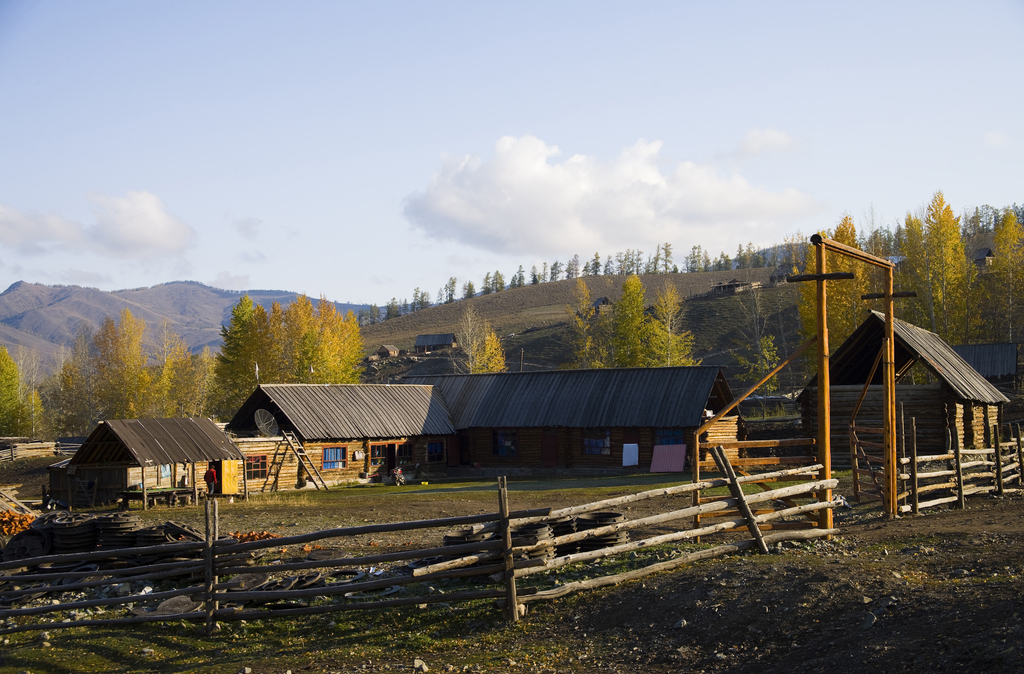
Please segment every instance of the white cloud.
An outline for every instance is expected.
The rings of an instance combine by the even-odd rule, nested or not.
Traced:
[[[231,290],[244,290],[249,288],[250,281],[248,275],[236,275],[226,271],[223,271],[217,274],[212,284],[213,287]]]
[[[97,223],[88,230],[90,244],[98,252],[116,257],[146,257],[158,255],[178,255],[193,243],[196,236],[196,230],[167,213],[161,200],[149,192],[129,192],[123,198],[92,194],[89,199],[98,207],[94,212]]]
[[[98,286],[109,285],[113,283],[114,279],[108,274],[72,268],[69,268],[62,271],[60,277],[63,283],[87,286]]]
[[[763,129],[750,129],[746,135],[737,145],[736,154],[741,157],[751,157],[768,153],[786,151],[792,149],[796,144],[794,139],[785,132],[770,128]]]
[[[649,247],[667,241],[686,248],[690,241],[733,249],[737,240],[748,241],[756,230],[759,239],[772,237],[761,229],[788,225],[818,209],[811,197],[793,188],[775,192],[750,185],[741,175],[722,176],[713,166],[684,161],[666,174],[659,167],[660,142],[638,141],[609,163],[577,154],[558,164],[550,161],[560,150],[534,137],[503,137],[496,144],[495,158],[485,162],[478,156],[444,156],[427,189],[407,197],[404,213],[407,219],[433,237],[457,241],[491,251],[544,254]],[[780,138],[767,134],[759,147],[780,146]]]
[[[1001,148],[1007,145],[1007,140],[1004,134],[997,132],[988,132],[983,135],[983,139],[986,145],[992,148]]]
[[[54,250],[76,252],[87,250],[106,256],[120,258],[146,258],[161,255],[179,255],[195,241],[196,233],[193,228],[169,215],[160,199],[149,192],[128,192],[125,197],[111,197],[103,195],[89,195],[95,207],[95,223],[89,227],[53,214],[26,213],[0,204],[0,243],[27,255],[47,253]]]

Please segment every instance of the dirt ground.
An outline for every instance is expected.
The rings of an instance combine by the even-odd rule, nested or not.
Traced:
[[[967,511],[940,510],[886,522],[873,505],[856,504],[835,514],[841,533],[834,540],[784,546],[769,555],[746,554],[711,560],[615,587],[530,605],[529,614],[513,629],[495,623],[472,627],[440,651],[396,648],[393,654],[370,661],[353,651],[309,649],[291,671],[327,672],[409,670],[415,657],[421,657],[433,671],[610,672],[705,672],[1024,671],[1021,592],[1024,587],[1024,495],[970,497]],[[463,483],[408,487],[366,487],[221,506],[221,531],[269,530],[282,536],[340,526],[494,512],[496,503],[493,483]],[[512,508],[561,507],[651,488],[665,477],[639,476],[619,481],[605,479],[511,483]],[[361,537],[346,544],[346,552],[363,554],[411,544],[417,547],[440,544],[437,530],[392,537]],[[172,520],[199,525],[201,515],[198,508],[159,508],[145,513],[147,522]],[[648,501],[623,510],[629,519],[684,506],[683,496],[675,503]],[[252,664],[254,673],[284,671],[276,664]],[[32,476],[21,475],[17,481],[30,485]]]

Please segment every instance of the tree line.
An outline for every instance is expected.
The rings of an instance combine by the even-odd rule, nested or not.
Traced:
[[[230,323],[220,329],[224,344],[218,355],[206,347],[194,354],[166,320],[154,332],[148,332],[146,322],[125,308],[116,319],[108,315],[95,333],[83,322],[72,347],[58,350],[50,375],[43,377],[37,353],[18,347],[13,355],[4,347],[0,347],[0,436],[60,437],[88,435],[101,419],[203,416],[229,418],[260,383],[358,383],[363,347],[357,320],[352,312],[342,316],[325,297],[315,304],[303,295],[284,308],[275,301],[269,311],[244,295],[232,309]]]
[[[499,270],[486,273],[479,288],[471,279],[460,286],[457,277],[452,277],[437,291],[436,302],[432,302],[430,292],[414,288],[411,300],[393,298],[382,307],[372,303],[368,309],[360,309],[357,316],[360,325],[374,324],[426,308],[435,304],[449,304],[460,300],[526,286],[592,276],[618,276],[705,272],[773,266],[794,261],[792,248],[783,247],[758,249],[751,243],[739,246],[734,258],[723,252],[713,259],[700,245],[693,246],[682,261],[683,269],[674,261],[672,243],[657,244],[655,254],[645,255],[643,251],[630,249],[602,258],[599,252],[586,262],[577,254],[566,261],[543,262],[540,268],[533,264],[528,274],[520,264],[516,271],[507,276]]]

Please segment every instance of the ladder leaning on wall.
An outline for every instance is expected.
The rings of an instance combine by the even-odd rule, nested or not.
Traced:
[[[305,451],[304,447],[294,433],[289,431],[282,431],[282,435],[287,445],[297,457],[299,463],[305,470],[312,480],[317,489],[329,490],[322,476],[309,456]]]

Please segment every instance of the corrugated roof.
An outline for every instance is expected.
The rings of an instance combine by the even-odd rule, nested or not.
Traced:
[[[443,334],[430,334],[418,335],[415,343],[415,347],[421,347],[443,346],[450,347],[456,341],[453,333],[445,333]]]
[[[547,427],[592,428],[609,427],[686,427],[699,425],[706,407],[716,411],[732,400],[732,394],[719,367],[671,367],[549,371],[413,377],[404,380],[410,383],[432,385],[441,392],[457,428],[502,428]]]
[[[209,418],[168,418],[155,419],[108,420],[101,422],[70,461],[74,465],[89,465],[109,463],[133,463],[145,466],[225,460],[239,460],[245,457]]]
[[[962,358],[943,340],[936,334],[894,317],[896,379],[900,379],[916,362],[920,362],[936,377],[962,399],[992,404],[1008,402],[1007,398]],[[830,381],[832,385],[855,385],[864,383],[881,346],[884,332],[884,314],[873,310],[868,317],[830,357]],[[882,367],[875,372],[872,384],[882,384]],[[809,386],[817,385],[815,375]]]
[[[267,384],[259,387],[246,401],[227,426],[229,431],[241,434],[257,431],[254,416],[257,409],[265,409],[274,414],[280,427],[293,429],[304,440],[341,440],[365,438],[393,438],[420,435],[447,435],[455,432],[449,413],[439,393],[427,386],[362,384],[357,385]]]
[[[1017,374],[1017,343],[999,343],[997,344],[981,344],[952,346],[953,350],[981,375],[987,378],[997,378],[1011,376]]]

